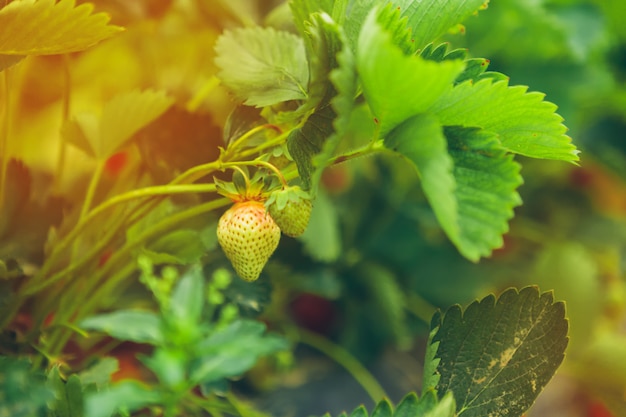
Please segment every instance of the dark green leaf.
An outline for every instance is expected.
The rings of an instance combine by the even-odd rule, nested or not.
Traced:
[[[564,303],[555,303],[551,293],[540,294],[536,287],[526,287],[519,292],[513,288],[506,291],[497,299],[492,295],[473,303],[463,311],[458,305],[448,309],[442,319],[432,343],[439,343],[436,355],[440,360],[437,370],[440,375],[437,391],[440,398],[450,391],[454,394],[459,415],[464,417],[505,416],[519,416],[528,409],[542,389],[552,377],[563,359],[568,340],[567,336],[568,326],[565,316]]]
[[[503,81],[494,82],[490,79],[484,79],[474,83],[468,81],[460,84],[441,95],[431,109],[440,119],[442,124],[448,126],[456,125],[470,127],[479,127],[498,134],[499,139],[506,150],[529,157],[562,160],[572,162],[578,161],[578,152],[566,133],[566,128],[562,123],[562,118],[555,113],[556,105],[543,101],[544,95],[536,92],[526,93],[527,87],[521,86],[509,87],[507,82]]]
[[[94,384],[98,388],[100,388],[107,384],[111,381],[111,375],[119,370],[119,364],[117,358],[106,357],[98,360],[95,364],[84,370],[78,374],[83,385],[85,386]]]
[[[159,404],[163,399],[163,394],[148,386],[142,385],[135,381],[123,381],[107,389],[86,395],[85,408],[85,417],[111,417],[113,413],[122,411],[131,412],[152,404]]]
[[[52,410],[52,416],[57,417],[81,417],[84,415],[83,404],[83,392],[80,378],[76,375],[70,376],[66,382],[61,377],[58,366],[55,366],[48,374],[48,385],[54,390],[56,398],[54,402],[49,405]]]
[[[374,409],[371,414],[371,417],[392,417],[393,413],[392,407],[388,400],[384,399],[379,402]]]
[[[91,317],[82,321],[79,325],[82,329],[103,332],[119,340],[158,345],[164,342],[160,319],[158,315],[152,312],[135,310],[128,310],[124,311],[118,311]]]
[[[231,89],[247,105],[260,107],[269,106],[285,101],[306,99],[309,74],[304,44],[302,39],[288,32],[276,30],[272,28],[250,27],[227,31],[218,39],[215,47],[217,54],[215,62],[220,69],[219,75],[225,85]]]
[[[418,396],[414,393],[409,393],[403,398],[396,408],[394,413],[394,417],[414,417],[420,415],[419,413]]]
[[[352,411],[352,413],[348,416],[351,417],[368,417],[368,413],[365,407],[363,406],[361,406]]]
[[[438,310],[433,316],[431,323],[431,330],[429,334],[428,342],[424,361],[424,365],[422,385],[422,397],[423,399],[427,392],[435,389],[439,382],[440,378],[437,368],[439,366],[440,360],[437,356],[437,350],[440,343],[433,340],[439,329],[439,325],[441,321],[441,314]]]
[[[312,114],[301,128],[294,129],[290,134],[287,141],[288,150],[297,165],[303,189],[308,191],[311,187],[312,181],[312,176],[315,170],[312,160],[322,150],[324,142],[333,132],[333,121],[335,117],[335,113],[331,106],[327,105]]]
[[[15,417],[30,417],[38,415],[42,412],[45,407],[47,402],[55,400],[54,391],[46,385],[46,380],[44,375],[31,370],[32,364],[24,360],[10,357],[0,356],[0,416]]]
[[[398,46],[394,45],[392,35],[376,20],[379,12],[376,8],[367,18],[363,26],[359,37],[356,58],[357,67],[362,83],[364,95],[373,113],[380,125],[380,133],[383,137],[395,127],[411,117],[424,112],[436,102],[444,92],[451,90],[454,81],[464,68],[463,61],[446,61],[438,62],[426,60],[418,56],[407,56]]]
[[[194,383],[207,383],[227,377],[239,376],[257,363],[258,358],[287,348],[286,340],[277,336],[265,334],[265,325],[257,321],[243,320],[238,320],[225,327],[215,331],[195,347],[197,359],[191,369],[190,380]]]

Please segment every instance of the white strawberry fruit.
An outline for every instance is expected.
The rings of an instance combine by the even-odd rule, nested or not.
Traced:
[[[259,276],[268,260],[278,246],[281,233],[280,229],[274,220],[269,214],[262,202],[254,200],[248,200],[235,203],[232,207],[223,214],[219,221],[217,232],[218,241],[239,276],[246,281],[255,281]]]

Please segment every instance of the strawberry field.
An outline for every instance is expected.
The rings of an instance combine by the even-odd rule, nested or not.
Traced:
[[[214,416],[219,417],[455,417],[617,417],[626,416],[626,143],[626,13],[618,0],[319,0],[91,0],[0,0],[0,417]]]

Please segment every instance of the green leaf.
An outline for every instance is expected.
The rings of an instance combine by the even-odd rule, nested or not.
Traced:
[[[233,377],[241,375],[255,365],[259,357],[267,355],[287,348],[287,341],[281,337],[265,334],[265,324],[256,321],[246,320],[238,320],[213,332],[204,340],[194,347],[197,358],[192,365],[189,379],[195,384],[212,382],[227,377]]]
[[[520,165],[513,160],[513,156],[504,152],[494,135],[488,132],[472,129],[465,129],[457,127],[443,129],[448,140],[449,152],[454,162],[454,174],[457,186],[455,191],[458,207],[459,235],[451,239],[464,256],[476,262],[481,256],[488,256],[494,248],[502,247],[502,235],[508,231],[508,222],[514,215],[513,208],[521,204],[521,199],[516,190],[523,182],[520,172]]]
[[[304,44],[302,39],[288,32],[276,30],[272,28],[250,27],[227,31],[218,39],[215,47],[217,55],[215,62],[220,69],[219,76],[227,87],[247,105],[260,107],[269,106],[282,102],[292,100],[304,100],[308,97],[306,89],[309,78],[309,73]]]
[[[112,155],[125,145],[135,133],[152,122],[160,116],[173,104],[173,100],[160,91],[147,90],[145,91],[133,91],[119,95],[106,103],[100,118],[92,114],[84,113],[76,115],[73,119],[65,124],[62,131],[64,137],[67,141],[98,160],[103,160]]]
[[[125,311],[117,311],[110,313],[90,317],[82,321],[79,325],[82,329],[103,332],[118,340],[157,345],[162,344],[164,340],[161,328],[161,322],[159,316],[153,312],[134,310],[127,310]]]
[[[111,380],[111,375],[118,371],[119,367],[119,363],[117,359],[112,357],[99,358],[97,362],[88,368],[80,372],[78,375],[81,381],[84,386],[90,385],[94,385],[99,389],[108,384]]]
[[[440,379],[440,374],[436,371],[441,359],[437,357],[437,351],[440,343],[433,340],[438,331],[441,320],[441,314],[438,310],[433,316],[431,322],[431,330],[429,334],[428,342],[424,361],[424,365],[422,387],[422,397],[424,397],[428,391],[434,391],[438,384]]]
[[[330,199],[323,193],[318,193],[313,208],[307,229],[304,234],[299,237],[303,244],[305,249],[313,259],[322,262],[332,262],[340,257],[342,249],[342,243],[339,228],[339,217],[336,208]]]
[[[91,14],[94,6],[88,3],[76,6],[74,0],[61,0],[57,2],[53,0],[16,0],[0,8],[0,54],[15,55],[36,55],[59,54],[74,52],[86,49],[105,39],[123,30],[123,28],[109,25],[109,17],[104,13]]]
[[[327,13],[316,13],[311,15],[306,25],[305,41],[310,71],[310,81],[308,87],[309,99],[306,104],[299,109],[299,111],[305,111],[326,106],[328,102],[336,93],[334,86],[329,82],[329,78],[331,71],[338,67],[337,54],[343,49],[344,43],[344,38],[341,29],[332,19]]]
[[[308,118],[302,127],[291,132],[287,142],[289,151],[296,162],[304,190],[311,190],[312,195],[315,195],[322,171],[328,164],[347,125],[356,94],[356,79],[353,59],[341,28],[327,14],[311,16],[312,22],[309,26],[308,49],[311,65],[311,78],[310,91],[312,100],[303,106],[305,110],[314,105],[317,109]]]
[[[449,237],[454,241],[460,235],[459,214],[459,205],[455,194],[456,188],[456,181],[453,174],[453,161],[448,152],[447,141],[440,123],[434,116],[423,114],[411,118],[393,130],[385,140],[385,146],[401,154],[413,163],[420,176],[422,188],[442,227]]]
[[[315,13],[321,13],[332,14],[334,0],[290,0],[289,4],[293,17],[294,23],[302,37],[305,38],[309,32],[306,23],[312,21],[311,15]]]
[[[83,407],[83,393],[81,379],[76,375],[71,375],[66,382],[62,380],[58,366],[55,366],[48,374],[48,384],[55,392],[55,401],[48,406],[53,410],[51,414],[55,417],[82,417],[84,412]]]
[[[388,400],[384,399],[377,403],[370,417],[456,417],[454,397],[450,394],[445,396],[439,401],[434,391],[429,391],[427,396],[419,399],[415,393],[411,393],[407,394],[394,411],[392,405]],[[368,417],[368,410],[363,406],[359,406],[350,413],[348,417]],[[345,411],[338,417],[346,417]],[[324,417],[331,417],[327,413]]]
[[[439,97],[430,110],[439,117],[442,124],[448,126],[458,125],[469,127],[479,127],[498,134],[499,139],[506,150],[529,157],[560,160],[574,162],[578,160],[578,152],[566,133],[566,128],[562,123],[562,118],[555,113],[557,106],[543,100],[544,95],[536,92],[527,93],[527,87],[521,86],[509,87],[506,81],[493,82],[489,78],[474,83],[470,81],[462,83]]]
[[[288,149],[290,154],[293,158],[297,165],[303,189],[307,191],[311,189],[312,183],[312,177],[315,171],[313,163],[313,158],[322,151],[324,143],[333,133],[333,121],[336,115],[331,106],[327,105],[321,109],[317,110],[310,116],[302,127],[292,130],[288,137],[287,142]]]
[[[54,400],[54,391],[46,385],[45,375],[32,371],[32,364],[26,360],[10,357],[0,356],[0,416],[21,417],[29,417],[41,414],[47,402]]]
[[[393,130],[384,143],[387,147],[400,153],[413,163],[420,176],[423,190],[440,224],[450,239],[464,256],[473,261],[490,254],[493,249],[502,246],[502,236],[508,229],[508,220],[513,217],[513,208],[522,202],[516,190],[522,183],[519,165],[501,147],[494,134],[474,129],[446,128],[442,131],[436,118],[430,115],[420,115],[412,118]]]
[[[487,4],[489,0],[403,0],[398,2],[402,7],[404,16],[408,17],[408,27],[411,29],[415,43],[415,49],[419,49],[432,42],[444,34],[450,29],[459,24]]]
[[[330,72],[329,77],[334,87],[335,95],[330,101],[331,106],[335,114],[333,125],[334,132],[325,141],[321,151],[313,157],[313,165],[314,169],[311,181],[311,188],[315,195],[324,169],[328,166],[349,126],[358,86],[356,72],[356,64],[352,52],[347,45],[342,34],[343,46],[337,55],[337,67]]]
[[[446,61],[438,62],[426,60],[418,56],[407,56],[398,46],[394,45],[392,35],[376,20],[380,10],[375,9],[368,16],[359,36],[356,58],[358,72],[361,79],[365,97],[380,126],[380,133],[383,137],[395,127],[411,117],[424,112],[436,102],[446,91],[451,90],[454,81],[464,68],[463,61]]]
[[[371,414],[371,417],[392,417],[393,413],[392,407],[388,400],[384,399],[378,403],[374,409]]]
[[[148,246],[144,252],[152,260],[155,265],[162,264],[174,264],[187,265],[196,262],[205,254],[207,250],[203,242],[201,231],[186,229],[179,229],[159,238]]]
[[[170,304],[170,308],[174,319],[178,322],[185,322],[191,325],[197,325],[201,318],[204,302],[205,293],[204,290],[204,278],[201,267],[195,264],[193,267],[189,268],[176,285],[172,293]]]
[[[565,308],[562,302],[555,302],[551,293],[540,293],[536,287],[527,287],[519,291],[510,289],[501,294],[498,300],[493,294],[473,303],[463,311],[458,305],[447,310],[440,322],[432,324],[439,327],[432,343],[439,343],[436,355],[440,360],[437,370],[440,375],[437,391],[440,398],[451,391],[456,399],[458,415],[463,417],[506,416],[519,416],[529,408],[543,388],[552,377],[563,359],[568,340],[567,336],[568,326],[565,316]]]
[[[85,408],[85,417],[109,417],[118,412],[123,412],[127,413],[138,410],[152,404],[158,404],[162,402],[163,398],[163,394],[148,386],[142,385],[135,381],[122,381],[107,389],[86,395]]]

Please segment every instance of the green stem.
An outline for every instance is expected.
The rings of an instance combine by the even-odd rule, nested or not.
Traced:
[[[230,204],[230,200],[222,198],[187,209],[169,216],[146,230],[133,241],[128,242],[121,248],[113,254],[106,264],[86,281],[86,287],[80,288],[80,292],[91,295],[73,310],[69,308],[64,317],[70,318],[74,321],[79,320],[92,312],[100,301],[107,298],[108,293],[135,270],[136,266],[132,261],[132,252],[144,243],[183,222],[200,215]],[[54,354],[60,351],[69,338],[67,332],[60,331],[50,336],[50,352]],[[124,261],[128,263],[120,269],[115,274],[108,276],[112,269]]]
[[[49,273],[60,255],[67,249],[73,240],[77,238],[87,225],[93,221],[97,216],[111,208],[122,203],[136,199],[148,197],[155,197],[189,193],[209,193],[215,191],[215,184],[191,184],[189,185],[169,185],[148,187],[115,196],[93,209],[82,219],[78,223],[64,239],[57,244],[43,266],[39,273],[32,278],[29,285],[35,285],[35,288],[28,287],[24,290],[26,294],[32,294],[42,289],[49,284],[42,287],[42,284],[37,282],[45,278]]]
[[[432,317],[438,309],[430,303],[420,295],[414,292],[407,295],[407,299],[408,303],[407,304],[406,309],[427,324],[430,324]]]
[[[315,333],[300,328],[296,331],[299,336],[299,341],[312,347],[318,350],[346,369],[363,388],[373,400],[376,403],[387,396],[383,388],[373,376],[349,351],[325,338]]]
[[[232,152],[242,145],[247,140],[254,135],[262,131],[268,129],[276,130],[279,134],[282,133],[281,129],[274,125],[270,124],[265,124],[263,125],[257,126],[251,129],[231,143],[226,151],[226,153]]]
[[[81,210],[79,218],[79,223],[83,220],[88,213],[90,209],[95,196],[96,191],[106,165],[106,160],[98,160],[97,163],[96,168],[91,178],[86,194],[82,209]]]

